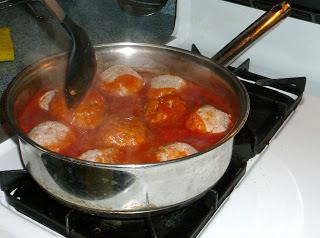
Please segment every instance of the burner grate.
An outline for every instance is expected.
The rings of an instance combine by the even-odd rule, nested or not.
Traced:
[[[118,219],[95,216],[83,213],[63,205],[52,198],[39,187],[25,170],[7,171],[0,172],[0,182],[1,188],[5,193],[8,203],[22,213],[63,235],[67,237],[157,237],[174,237],[179,238],[192,237],[196,237],[224,200],[228,196],[245,173],[246,163],[234,156],[225,174],[212,189],[201,198],[188,206],[160,215],[147,214],[144,218],[126,218]]]
[[[272,79],[256,74],[249,72],[250,60],[249,58],[236,68],[231,66],[227,66],[235,75],[239,77],[246,88],[248,92],[250,100],[250,112],[247,120],[244,126],[235,137],[234,147],[233,152],[243,158],[247,160],[262,152],[263,150],[269,143],[272,138],[292,113],[299,104],[301,102],[306,83],[306,77],[301,77]],[[191,51],[197,54],[201,54],[197,47],[193,43]],[[296,96],[294,97],[289,96],[290,94]]]
[[[228,68],[235,73],[238,77],[245,79],[246,81],[242,80],[242,81],[248,92],[250,100],[250,108],[255,109],[250,111],[247,121],[244,127],[235,138],[235,145],[234,152],[245,158],[251,158],[257,154],[262,152],[264,148],[268,145],[272,138],[300,103],[304,92],[306,81],[305,77],[286,78],[276,79],[271,79],[249,72],[249,66],[250,60],[248,59],[237,68],[229,66]],[[286,95],[288,94],[294,95],[294,97]]]

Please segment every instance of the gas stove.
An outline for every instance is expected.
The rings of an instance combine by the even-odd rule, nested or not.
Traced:
[[[85,214],[65,206],[57,202],[42,190],[32,179],[26,170],[0,171],[0,184],[8,203],[20,212],[65,236],[72,237],[99,237],[103,236],[122,237],[196,237],[243,177],[246,171],[247,161],[265,148],[271,139],[295,109],[301,101],[306,82],[305,78],[276,79],[277,84],[272,86],[282,88],[286,91],[280,92],[253,83],[257,82],[266,84],[275,81],[249,72],[249,59],[237,68],[229,67],[235,74],[242,77],[250,97],[250,115],[245,125],[235,138],[232,160],[223,177],[200,199],[186,206],[173,209],[157,214],[148,214],[142,217],[118,218],[108,218]],[[297,96],[293,99],[286,94],[291,92]]]
[[[245,237],[319,237],[320,233],[317,223],[317,219],[320,209],[317,199],[319,194],[320,176],[317,171],[320,167],[320,157],[317,151],[319,124],[317,119],[320,115],[320,70],[316,61],[320,53],[318,43],[320,36],[320,28],[318,24],[291,18],[287,19],[233,63],[230,69],[234,70],[247,87],[253,104],[260,104],[255,101],[257,91],[249,92],[254,87],[263,88],[261,93],[263,98],[277,94],[277,99],[266,99],[271,109],[262,113],[260,108],[256,114],[251,114],[247,122],[253,125],[246,125],[237,136],[233,160],[231,164],[235,179],[223,179],[229,189],[213,187],[212,191],[203,198],[205,206],[201,205],[201,199],[195,206],[200,212],[189,211],[187,218],[193,221],[196,216],[201,217],[200,228],[183,222],[182,227],[192,227],[192,231],[181,237],[232,237],[236,236]],[[167,45],[191,50],[194,43],[204,56],[211,57],[228,42],[261,15],[263,11],[227,2],[215,0],[183,1],[178,0],[175,29],[172,35],[176,38]],[[6,200],[5,195],[0,192],[0,232],[5,237],[54,237],[62,235],[15,210],[11,204],[10,199]],[[14,137],[0,144],[0,170],[15,170],[23,168],[20,159],[16,140]],[[250,135],[254,138],[263,138],[253,144],[247,144],[241,140],[243,134],[251,134],[250,128],[256,126],[252,131],[263,131],[264,135]],[[8,181],[1,179],[7,187],[7,192],[17,200],[23,200],[19,191],[23,186],[11,189],[7,185]],[[157,234],[152,225],[147,231],[147,237],[164,237]],[[268,91],[269,87],[280,86],[280,91],[286,96],[280,96],[276,93]],[[11,175],[11,182],[20,176],[24,182],[28,180],[23,173],[19,176]],[[157,218],[145,218],[147,227],[154,223]],[[261,124],[262,119],[269,121],[273,126]],[[250,80],[257,81],[267,86],[257,86]],[[274,101],[279,101],[278,97],[285,100],[277,106]],[[38,220],[46,220],[44,213]],[[276,118],[281,120],[274,122],[270,118]],[[170,222],[170,218],[164,218],[164,222]],[[282,87],[286,81],[288,87]],[[95,234],[99,234],[99,230],[95,230]],[[247,59],[250,59],[249,69]],[[66,231],[70,228],[67,222],[67,226]],[[275,85],[274,81],[281,82]],[[245,137],[244,141],[251,140]]]

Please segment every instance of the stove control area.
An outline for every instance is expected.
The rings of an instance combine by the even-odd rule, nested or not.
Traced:
[[[291,17],[293,17],[298,19],[320,24],[320,6],[318,1],[316,0],[307,0],[305,1],[291,0],[286,1],[291,5],[292,9]],[[223,0],[230,2],[235,3],[254,8],[264,10],[268,10],[274,5],[278,4],[280,2],[276,0]]]

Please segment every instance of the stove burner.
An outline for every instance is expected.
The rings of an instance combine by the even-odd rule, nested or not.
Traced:
[[[250,100],[250,110],[248,118],[244,126],[241,130],[235,137],[234,148],[233,152],[245,159],[249,159],[262,152],[263,150],[269,143],[272,138],[299,104],[301,102],[306,83],[306,77],[301,77],[272,79],[249,72],[250,59],[246,59],[240,66],[236,68],[229,66],[228,69],[232,71],[236,76],[240,77],[242,82],[246,88],[248,92]],[[197,47],[193,43],[192,48],[192,53],[201,54]],[[296,95],[295,97],[291,97],[286,94]],[[282,91],[276,91],[277,89]]]
[[[201,198],[185,207],[162,214],[148,214],[144,217],[132,218],[107,218],[85,214],[61,204],[48,195],[33,181],[28,172],[24,170],[0,172],[0,185],[6,196],[8,203],[22,213],[63,235],[69,237],[187,237],[196,237],[224,201],[228,197],[245,173],[247,160],[263,150],[277,131],[301,101],[306,81],[305,77],[284,79],[271,79],[249,72],[249,59],[237,68],[229,67],[237,76],[241,77],[250,97],[250,112],[246,124],[235,137],[233,154],[230,165],[221,179]],[[198,49],[193,45],[193,52],[199,53]],[[297,97],[289,97],[288,93]],[[282,92],[274,90],[279,88]]]
[[[1,188],[5,193],[8,203],[22,213],[65,236],[70,237],[178,237],[196,237],[204,226],[209,220],[217,209],[231,192],[245,173],[246,163],[234,156],[225,174],[213,188],[200,199],[186,207],[160,215],[147,214],[144,218],[134,218],[120,219],[95,216],[83,213],[65,206],[61,204],[52,198],[39,187],[25,170],[9,171],[4,171],[0,172],[0,182]]]
[[[270,141],[286,120],[301,102],[307,78],[303,77],[273,79],[269,79],[265,77],[249,72],[249,66],[250,60],[248,59],[237,68],[229,66],[228,68],[236,75],[241,78],[254,82],[250,83],[247,81],[242,81],[248,92],[250,100],[250,112],[247,121],[242,129],[235,138],[235,143],[234,152],[245,158],[251,158],[257,154],[262,152],[264,148],[268,145]],[[291,97],[283,93],[295,95],[297,97]],[[276,91],[274,89],[282,90],[282,92]],[[263,86],[268,86],[273,88],[261,87]]]

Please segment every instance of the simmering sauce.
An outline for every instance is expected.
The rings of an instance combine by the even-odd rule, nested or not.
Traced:
[[[72,134],[69,145],[58,153],[78,159],[83,154],[91,150],[101,150],[101,155],[94,161],[99,162],[126,164],[134,164],[160,162],[155,153],[173,143],[185,143],[193,147],[197,152],[210,147],[219,141],[230,131],[234,124],[235,117],[229,105],[207,87],[186,80],[183,89],[177,90],[170,88],[165,88],[158,90],[150,87],[150,79],[158,76],[148,72],[138,72],[144,80],[144,85],[132,75],[122,75],[109,85],[102,87],[100,82],[95,84],[79,107],[72,111],[67,108],[62,88],[45,88],[36,93],[30,100],[22,112],[17,117],[18,124],[26,135],[41,123],[48,121],[55,121],[63,124],[69,128]],[[187,125],[198,119],[190,119],[190,115],[207,104],[229,115],[230,120],[226,130],[219,133],[203,132],[203,130],[192,130],[193,126]],[[39,101],[49,90],[54,90],[55,93],[48,105],[48,110],[40,106]],[[132,89],[132,93],[128,93],[124,96],[114,93],[117,88],[122,90],[123,84],[128,90]],[[102,154],[108,154],[112,159],[101,158]],[[205,127],[201,123],[200,128]]]

